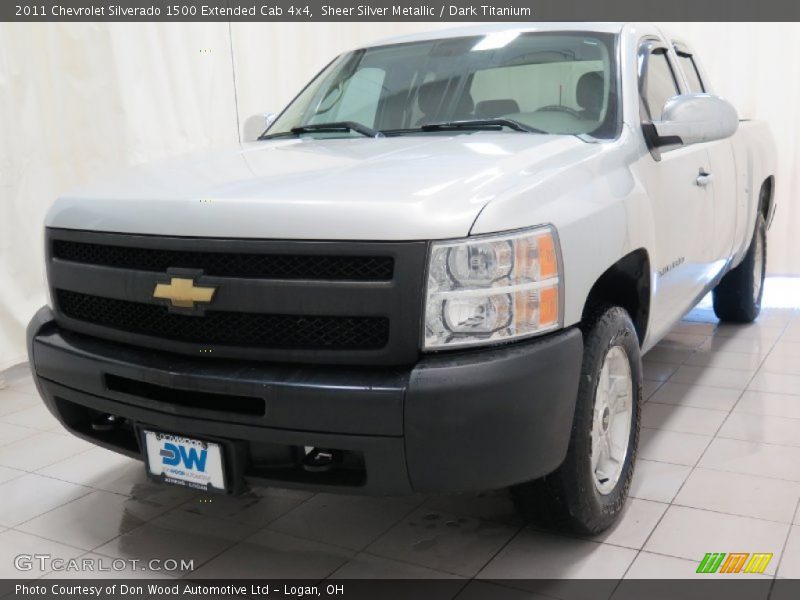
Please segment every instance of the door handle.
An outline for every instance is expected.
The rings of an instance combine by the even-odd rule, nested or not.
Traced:
[[[696,184],[701,187],[704,187],[708,185],[713,182],[713,174],[705,172],[702,168],[696,178]]]

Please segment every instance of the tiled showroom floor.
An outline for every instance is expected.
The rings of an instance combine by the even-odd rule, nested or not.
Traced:
[[[148,484],[140,463],[92,446],[63,432],[39,401],[25,365],[6,372],[8,387],[0,392],[0,577],[16,577],[12,557],[23,552],[49,553],[66,558],[84,555],[148,559],[154,557],[194,559],[196,577],[370,577],[605,578],[690,577],[705,552],[771,552],[775,555],[767,570],[768,576],[800,579],[800,309],[772,304],[752,326],[719,325],[707,302],[691,313],[645,359],[645,394],[640,451],[630,501],[618,526],[596,539],[580,539],[541,531],[517,519],[505,493],[382,499],[315,494],[277,489],[257,490],[238,498],[208,498],[185,490]],[[769,282],[768,298],[785,299],[784,281]]]

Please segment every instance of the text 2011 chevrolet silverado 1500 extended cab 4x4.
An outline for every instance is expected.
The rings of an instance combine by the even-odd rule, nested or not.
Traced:
[[[411,36],[358,49],[335,58],[275,119],[258,116],[245,127],[258,138],[227,150],[134,170],[128,177],[94,185],[57,199],[46,220],[46,254],[50,301],[29,324],[29,353],[39,390],[49,410],[73,433],[96,444],[142,459],[151,477],[202,489],[237,493],[249,484],[379,494],[510,488],[519,506],[578,531],[597,532],[609,526],[624,505],[636,457],[642,399],[642,356],[710,289],[721,320],[753,321],[760,311],[768,226],[774,212],[774,146],[765,124],[738,120],[735,108],[715,94],[693,51],[649,24],[572,24],[486,26]]]

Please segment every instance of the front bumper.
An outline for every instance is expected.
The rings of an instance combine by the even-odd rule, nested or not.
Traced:
[[[565,457],[570,436],[582,356],[582,335],[576,327],[539,339],[493,348],[427,356],[411,367],[358,368],[347,366],[289,365],[188,357],[101,340],[60,329],[48,307],[37,312],[28,328],[28,350],[36,384],[49,410],[74,434],[102,446],[141,459],[140,429],[148,428],[226,443],[226,466],[236,492],[248,484],[376,494],[495,489],[545,475],[559,466]],[[303,470],[299,461],[306,446],[341,450],[342,465],[321,474]],[[92,422],[103,413],[124,419],[124,425],[107,431],[93,429]]]

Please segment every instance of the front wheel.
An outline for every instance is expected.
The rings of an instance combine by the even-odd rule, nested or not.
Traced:
[[[746,255],[740,264],[725,275],[713,291],[713,305],[716,316],[723,321],[746,323],[754,321],[760,314],[766,266],[766,226],[763,216],[759,214],[756,220],[755,231]]]
[[[581,375],[570,442],[565,460],[557,470],[544,478],[515,486],[511,492],[521,512],[537,521],[582,534],[597,534],[612,525],[625,504],[632,476],[638,443],[642,394],[641,358],[637,335],[628,313],[620,307],[611,307],[597,312],[584,327],[584,348]]]

